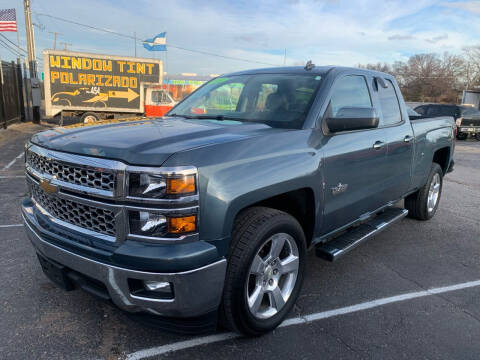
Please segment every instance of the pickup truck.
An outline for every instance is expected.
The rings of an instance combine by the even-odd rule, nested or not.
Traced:
[[[46,275],[65,290],[81,288],[115,304],[138,319],[175,331],[207,331],[220,324],[229,329],[254,336],[270,331],[285,319],[299,295],[306,274],[306,249],[313,249],[320,258],[333,261],[405,216],[425,221],[433,217],[439,205],[444,175],[453,168],[455,122],[449,117],[410,120],[399,88],[393,76],[384,73],[344,67],[317,67],[310,63],[303,67],[289,67],[244,71],[218,77],[205,84],[176,106],[163,118],[76,128],[54,128],[34,135],[26,146],[26,176],[30,194],[21,205],[26,230]]]
[[[457,124],[457,131],[456,138],[459,140],[466,140],[470,134],[471,135],[480,141],[480,111],[471,106],[464,105],[440,104],[428,104],[424,105],[421,105],[415,108],[415,111],[422,115],[424,117],[452,116]]]

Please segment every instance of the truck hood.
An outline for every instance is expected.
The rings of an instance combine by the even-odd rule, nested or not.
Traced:
[[[120,121],[116,120],[100,122],[94,126],[88,125],[75,125],[51,129],[37,134],[32,137],[31,142],[46,148],[71,153],[119,160],[128,164],[156,166],[163,164],[168,157],[177,152],[204,146],[240,140],[272,132],[286,131],[287,130],[274,129],[267,125],[255,123],[243,123],[236,121],[199,120],[189,120],[177,118],[164,118],[136,121]]]

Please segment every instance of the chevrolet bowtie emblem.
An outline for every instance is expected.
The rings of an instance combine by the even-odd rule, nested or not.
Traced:
[[[57,192],[58,190],[57,186],[51,184],[50,180],[43,179],[41,180],[40,181],[40,185],[43,190],[48,194],[53,194]]]
[[[348,187],[348,184],[344,184],[340,183],[336,186],[331,188],[332,192],[333,195],[337,195],[346,191]]]

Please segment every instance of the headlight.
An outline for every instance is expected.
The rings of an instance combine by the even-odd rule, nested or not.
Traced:
[[[139,236],[150,237],[157,237],[162,238],[182,235],[195,232],[197,229],[197,216],[194,214],[186,216],[168,216],[149,211],[129,211],[129,218],[130,234]]]
[[[130,173],[129,178],[129,196],[134,197],[155,199],[166,198],[173,198],[181,196],[193,195],[197,193],[196,177],[194,174],[184,175],[173,175],[138,173]]]
[[[462,120],[464,120],[460,117],[461,118],[457,118],[456,121],[455,120],[457,126],[461,126]]]

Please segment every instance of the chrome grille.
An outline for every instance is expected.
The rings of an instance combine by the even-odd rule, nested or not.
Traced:
[[[115,180],[115,175],[113,171],[99,171],[96,169],[92,169],[59,162],[28,150],[27,155],[27,164],[37,171],[41,173],[49,174],[59,180],[65,182],[97,189],[110,191],[114,192]]]
[[[82,204],[69,200],[60,198],[56,196],[47,195],[39,185],[31,182],[31,191],[33,199],[43,208],[54,217],[77,226],[93,231],[111,236],[115,236],[115,216],[112,211]]]

